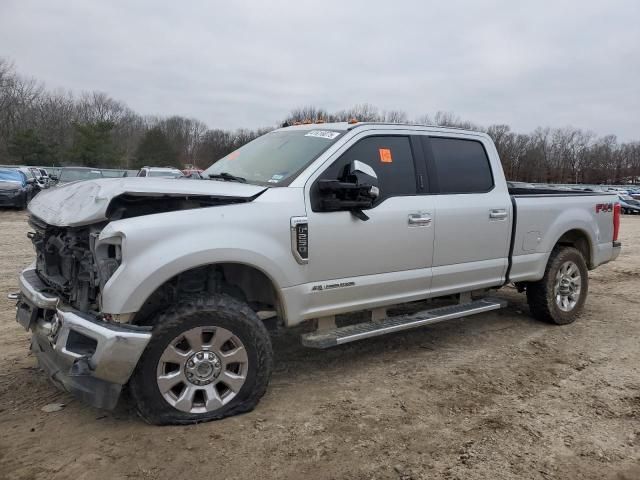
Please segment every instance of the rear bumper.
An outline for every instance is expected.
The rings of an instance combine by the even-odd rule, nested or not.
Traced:
[[[612,250],[611,261],[616,260],[619,255],[621,251],[622,247],[622,243],[619,241],[613,241]]]
[[[128,381],[151,337],[149,328],[104,322],[60,303],[59,299],[44,292],[43,286],[32,267],[20,274],[21,301],[19,301],[16,318],[21,325],[32,332],[31,347],[42,367],[57,386],[72,393],[84,401],[96,407],[109,409],[115,407],[123,385]]]

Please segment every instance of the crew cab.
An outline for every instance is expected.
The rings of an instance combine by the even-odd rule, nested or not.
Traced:
[[[506,302],[486,295],[509,283],[526,293],[533,317],[556,324],[571,324],[583,309],[588,291],[588,271],[616,258],[622,248],[618,239],[620,211],[616,194],[508,187],[495,146],[485,133],[440,127],[363,123],[322,123],[286,127],[269,132],[219,160],[202,174],[209,179],[197,182],[147,178],[88,180],[40,193],[29,206],[36,262],[21,273],[16,321],[32,332],[32,349],[54,382],[97,407],[114,408],[123,387],[127,385],[142,417],[155,424],[185,424],[221,418],[253,409],[265,392],[273,366],[269,329],[307,324],[301,339],[307,347],[324,348],[501,308]],[[419,301],[422,309],[391,315],[390,307]],[[365,319],[362,323],[346,323],[342,314],[359,311]],[[426,310],[426,299],[438,299]]]

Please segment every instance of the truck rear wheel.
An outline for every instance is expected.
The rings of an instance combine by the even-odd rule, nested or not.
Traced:
[[[529,283],[526,290],[528,303],[532,314],[537,319],[560,325],[572,323],[582,311],[588,292],[588,269],[582,253],[573,247],[558,247],[552,252],[546,267],[544,276],[540,281]]]
[[[252,410],[266,391],[272,368],[272,349],[268,332],[253,310],[243,302],[226,295],[214,295],[205,299],[178,304],[158,316],[154,325],[152,338],[135,371],[130,382],[130,389],[140,415],[147,421],[154,424],[189,424],[224,418]]]

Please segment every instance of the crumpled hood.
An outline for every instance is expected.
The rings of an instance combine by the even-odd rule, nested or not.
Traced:
[[[42,191],[29,202],[29,212],[50,225],[61,226],[82,226],[106,220],[107,209],[114,198],[124,194],[153,197],[194,196],[227,197],[241,199],[253,197],[264,191],[265,187],[256,185],[207,180],[132,178],[115,178],[75,182]]]

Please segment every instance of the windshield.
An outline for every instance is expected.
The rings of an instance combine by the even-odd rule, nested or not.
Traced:
[[[66,168],[62,170],[59,179],[60,183],[66,183],[83,180],[88,180],[93,179],[102,178],[102,174],[100,170],[80,169],[68,169]]]
[[[343,132],[325,130],[282,130],[268,133],[237,149],[215,163],[203,173],[204,177],[215,175],[226,174],[244,178],[249,183],[253,183],[277,186],[286,185],[303,169],[335,142]]]
[[[149,170],[148,176],[151,177],[168,177],[175,178],[181,176],[182,176],[182,172],[175,170],[177,171],[165,170]]]

